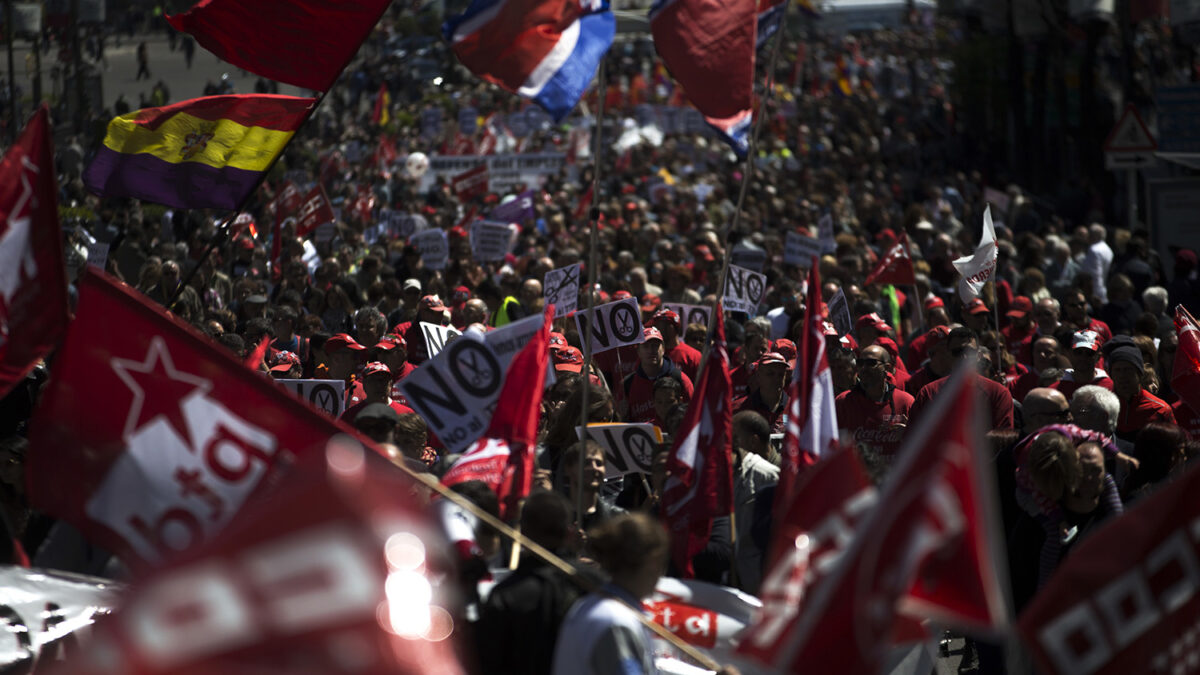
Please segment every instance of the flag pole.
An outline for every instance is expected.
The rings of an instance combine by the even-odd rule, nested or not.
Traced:
[[[602,57],[599,66],[597,89],[598,93],[597,110],[594,118],[595,126],[594,136],[592,204],[589,214],[589,246],[586,318],[584,335],[580,336],[584,354],[584,380],[581,386],[581,418],[580,425],[584,431],[583,440],[588,439],[590,375],[593,361],[591,333],[595,314],[595,301],[598,261],[598,224],[600,213],[603,122],[608,80],[606,57]],[[584,517],[583,506],[584,457],[582,451],[579,458],[575,493],[576,523],[582,528]]]
[[[298,133],[311,118],[346,68],[356,57],[361,46],[370,36],[369,32],[358,45],[345,59],[335,78],[331,80],[315,101],[296,130],[263,171],[252,188],[233,211],[218,228],[205,247],[193,268],[184,276],[175,292],[165,306],[170,311],[184,290],[218,244],[222,242],[232,222],[257,192],[270,172]],[[372,25],[377,24],[389,7],[385,3]]]
[[[449,500],[549,564],[561,572],[587,592],[603,592],[598,583],[579,573],[577,569],[555,554],[496,517],[480,508],[468,499],[448,488],[430,474],[418,473],[401,462],[393,464],[417,482],[429,488],[441,497]],[[721,665],[645,615],[643,609],[626,603],[644,626],[708,670],[721,670]],[[605,594],[609,597],[626,602],[621,598]]]
[[[741,219],[751,177],[754,170],[754,161],[757,150],[757,142],[763,120],[766,115],[767,104],[773,93],[774,71],[786,30],[787,8],[785,8],[767,66],[765,82],[765,90],[759,102],[759,110],[754,122],[748,143],[747,153],[733,221],[725,231],[722,244],[724,251],[722,268],[713,309],[710,313],[700,365],[697,371],[699,376],[707,362],[715,329],[716,313],[721,306],[731,259],[729,248],[730,233],[738,229]]]

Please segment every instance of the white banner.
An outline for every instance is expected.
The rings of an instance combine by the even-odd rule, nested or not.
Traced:
[[[748,269],[730,265],[725,281],[725,289],[723,301],[725,309],[729,311],[741,311],[752,315],[756,313],[758,307],[765,296],[766,276]]]
[[[282,379],[275,382],[289,390],[302,399],[335,418],[339,418],[345,410],[345,382],[341,380],[301,379]]]
[[[597,423],[588,425],[587,432],[590,439],[596,442],[604,448],[606,460],[606,479],[634,473],[647,474],[651,473],[653,458],[658,445],[662,444],[663,437],[660,429],[653,424],[645,423]],[[583,428],[576,427],[577,436],[582,437]]]
[[[461,335],[461,331],[449,326],[445,326],[423,322],[419,322],[419,326],[424,338],[428,356],[431,357],[439,353],[452,338]]]
[[[819,258],[822,252],[821,242],[816,239],[802,235],[793,231],[788,231],[785,236],[784,263],[807,269],[811,267],[813,258]]]
[[[434,433],[450,452],[462,452],[481,436],[489,423],[509,365],[513,357],[541,328],[544,318],[540,315],[526,318],[486,333],[470,330],[446,344],[444,348],[401,381],[399,387],[409,405],[421,415]]]
[[[710,307],[705,305],[697,305],[678,303],[663,303],[660,307],[676,312],[680,317],[682,325],[680,329],[681,335],[688,325],[695,323],[700,323],[708,327],[710,320],[712,311]]]
[[[762,272],[767,260],[767,254],[763,249],[742,244],[738,244],[732,248],[731,255],[731,264],[758,272]]]
[[[954,266],[961,276],[958,286],[960,298],[965,303],[979,296],[984,285],[993,277],[996,266],[998,250],[995,237],[995,233],[989,204],[985,209],[982,235],[980,242],[972,256],[964,256],[953,261]]]
[[[502,261],[510,250],[515,240],[518,230],[506,223],[495,221],[476,221],[471,225],[470,236],[470,243],[473,259],[482,262]]]
[[[622,300],[608,303],[594,307],[595,325],[589,332],[587,328],[587,311],[577,311],[575,315],[577,328],[581,337],[590,334],[592,354],[595,354],[627,345],[642,343],[644,339],[640,307],[635,299],[627,298]]]
[[[848,306],[848,302],[843,290],[839,289],[831,298],[828,304],[829,320],[834,326],[840,336],[845,336],[851,332],[853,327],[853,321]]]
[[[555,318],[560,318],[576,310],[578,303],[580,283],[580,278],[582,267],[580,262],[569,266],[552,270],[545,274],[543,283],[545,303],[555,305]]]
[[[409,244],[413,246],[419,251],[424,265],[427,269],[436,270],[444,270],[448,262],[449,254],[448,241],[445,231],[438,229],[431,229],[418,232],[409,238]]]
[[[456,175],[481,164],[486,164],[488,169],[489,192],[503,194],[521,185],[538,188],[547,177],[561,171],[566,165],[565,153],[531,153],[527,154],[469,155],[430,155],[429,170],[422,177],[419,190],[426,194],[436,185],[439,177],[448,182]]]

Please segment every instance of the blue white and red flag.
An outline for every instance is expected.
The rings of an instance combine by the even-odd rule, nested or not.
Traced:
[[[538,103],[557,121],[561,121],[574,107],[589,85],[615,34],[615,19],[606,0],[474,0],[463,14],[448,19],[443,26],[443,32],[461,63],[481,78]]]

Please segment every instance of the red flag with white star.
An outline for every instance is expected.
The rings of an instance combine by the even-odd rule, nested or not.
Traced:
[[[25,376],[62,338],[68,323],[67,285],[62,246],[62,233],[57,219],[56,182],[47,107],[42,106],[0,162],[0,398]]]
[[[228,523],[252,494],[295,457],[320,447],[339,427],[227,353],[126,286],[90,267],[81,277],[78,313],[52,369],[52,378],[32,421],[26,476],[30,500],[37,508],[71,523],[94,542],[117,553],[131,565],[151,564],[203,542]]]

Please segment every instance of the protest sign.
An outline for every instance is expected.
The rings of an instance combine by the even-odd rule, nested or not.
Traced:
[[[756,612],[761,611],[762,603],[752,595],[732,588],[695,580],[662,577],[656,585],[655,592],[642,604],[653,620],[687,643],[719,662],[728,662],[740,632],[753,622]],[[665,640],[656,637],[652,640],[655,658],[686,658],[678,649]]]
[[[334,222],[335,218],[331,202],[325,194],[324,189],[318,184],[304,196],[297,212],[293,214],[286,214],[285,218],[291,216],[296,217],[296,233],[298,237],[304,237],[321,225]]]
[[[283,379],[275,381],[280,385],[290,390],[299,397],[307,401],[320,410],[336,418],[340,417],[345,410],[345,382],[341,380],[307,379]]]
[[[785,236],[784,263],[807,269],[811,266],[814,258],[819,258],[821,254],[821,243],[816,239],[799,234],[790,230]]]
[[[482,262],[503,261],[512,246],[516,232],[506,223],[491,221],[476,221],[471,225],[470,236],[470,242],[473,259]]]
[[[724,306],[730,311],[742,311],[752,315],[756,313],[757,309],[765,294],[766,278],[763,274],[730,264],[725,282]]]
[[[604,448],[606,461],[606,478],[613,478],[633,473],[646,474],[651,473],[653,458],[657,446],[663,443],[662,433],[655,425],[647,423],[597,423],[588,425],[587,430],[588,437]],[[581,438],[583,433],[582,427],[577,427],[576,432]]]
[[[767,254],[763,249],[740,243],[732,248],[731,255],[731,264],[757,272],[761,272],[767,261]]]
[[[439,325],[426,322],[419,322],[419,326],[424,338],[428,356],[432,357],[441,351],[450,340],[453,337],[461,336],[461,332],[452,327]]]
[[[421,178],[419,191],[426,194],[436,186],[439,178],[444,182],[465,171],[482,164],[487,166],[489,191],[500,193],[506,193],[521,186],[538,187],[550,176],[562,171],[566,165],[565,153],[524,153],[518,154],[475,155],[430,155],[429,169]]]
[[[628,345],[642,343],[644,339],[640,308],[635,299],[627,298],[622,300],[608,303],[594,307],[595,325],[589,332],[587,328],[587,312],[577,311],[575,315],[577,328],[581,336],[590,334],[591,346],[593,354]]]
[[[711,318],[711,308],[705,305],[697,305],[678,303],[663,303],[661,309],[669,309],[679,315],[684,328],[693,323],[700,323],[707,327]]]
[[[470,329],[445,345],[437,355],[432,357],[400,382],[399,387],[409,405],[422,415],[431,430],[450,452],[461,452],[478,439],[488,426],[509,365],[516,354],[543,326],[543,316],[532,316],[486,333]]]
[[[418,232],[409,238],[409,244],[415,247],[420,253],[423,265],[428,269],[437,270],[444,269],[448,263],[449,253],[448,242],[445,231],[438,229],[431,229]]]
[[[839,336],[844,336],[850,333],[853,327],[853,323],[848,306],[848,302],[842,289],[839,289],[827,304],[829,315],[829,320],[838,332]]]
[[[489,220],[498,221],[506,223],[522,223],[528,220],[535,218],[536,214],[534,208],[534,195],[533,190],[526,190],[513,199],[501,204],[492,210],[488,216]]]
[[[454,192],[458,199],[464,202],[487,194],[489,187],[489,178],[486,164],[481,164],[454,176],[451,181]]]
[[[569,266],[549,271],[545,274],[543,283],[545,303],[555,305],[555,319],[564,316],[576,310],[578,303],[581,268],[581,262]]]
[[[89,241],[87,245],[87,264],[95,266],[103,270],[105,268],[110,246],[109,242]]]
[[[833,219],[831,214],[826,214],[818,220],[818,238],[820,242],[822,253],[832,253],[836,251],[836,244]]]

